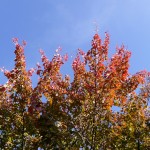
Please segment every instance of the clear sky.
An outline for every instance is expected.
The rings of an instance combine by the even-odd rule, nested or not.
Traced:
[[[99,29],[99,34],[103,39],[106,30],[110,35],[110,55],[114,52],[116,45],[120,45],[123,44],[132,52],[130,72],[133,73],[145,69],[150,71],[150,58],[149,60],[150,52],[150,0],[0,0],[0,67],[5,66],[6,70],[13,68],[14,62],[14,45],[11,38],[15,37],[19,38],[19,41],[25,40],[27,43],[25,50],[26,59],[28,68],[35,67],[36,63],[40,61],[39,49],[43,49],[49,58],[52,58],[55,51],[60,45],[63,49],[63,53],[67,53],[71,56],[75,57],[78,47],[86,51],[90,48],[91,40],[95,32],[95,21]],[[66,74],[71,74],[71,67],[70,62],[74,59],[70,57],[69,62],[66,66],[64,66],[62,71]],[[0,74],[0,83],[4,82],[3,74]]]

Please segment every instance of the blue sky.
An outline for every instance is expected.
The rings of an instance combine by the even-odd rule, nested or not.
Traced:
[[[0,0],[0,67],[5,66],[6,70],[13,68],[14,62],[14,45],[11,38],[15,37],[19,38],[19,41],[25,40],[27,43],[25,50],[26,59],[28,68],[35,67],[36,63],[40,61],[39,49],[43,49],[48,57],[51,58],[58,47],[61,46],[63,50],[63,53],[67,53],[71,56],[75,57],[78,47],[86,51],[90,48],[91,39],[95,33],[95,21],[99,29],[99,34],[103,39],[106,30],[110,35],[110,54],[114,53],[116,45],[124,44],[126,48],[132,51],[130,72],[133,73],[145,69],[150,71],[150,58],[149,60],[150,52],[150,1],[148,0],[74,0],[5,0]],[[63,68],[62,72],[65,74],[71,74],[71,61],[74,59],[70,57],[69,62]],[[0,81],[1,85],[5,81],[1,73],[0,76]]]

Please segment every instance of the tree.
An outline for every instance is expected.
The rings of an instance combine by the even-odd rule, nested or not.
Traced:
[[[26,70],[24,51],[25,41],[22,45],[18,44],[17,38],[13,40],[16,46],[15,55],[15,66],[12,71],[2,70],[8,79],[7,83],[0,86],[0,129],[1,137],[0,141],[1,149],[38,149],[39,147],[45,150],[54,149],[77,149],[81,148],[94,150],[103,149],[148,149],[149,145],[149,137],[150,129],[148,125],[149,124],[148,87],[145,83],[147,72],[143,71],[137,73],[133,75],[129,75],[129,60],[131,53],[123,46],[117,47],[116,52],[111,58],[108,57],[109,41],[109,36],[106,32],[106,36],[103,43],[99,35],[95,34],[92,41],[92,48],[86,52],[79,49],[77,55],[72,64],[74,75],[73,81],[70,81],[70,77],[67,75],[63,78],[60,69],[68,58],[67,54],[63,56],[60,55],[60,49],[57,50],[52,60],[48,59],[43,51],[40,51],[43,65],[37,64],[37,68]],[[33,72],[37,74],[39,79],[34,89],[32,86],[31,77]],[[143,86],[140,93],[136,94],[139,84]],[[119,112],[114,111],[113,106],[116,106],[120,108]]]
[[[34,96],[37,97],[37,93],[42,96],[42,95],[46,98],[47,102],[42,104],[41,108],[40,109],[40,116],[37,120],[37,127],[41,136],[42,136],[41,142],[42,148],[47,149],[55,148],[62,149],[66,147],[67,147],[68,141],[66,138],[71,139],[69,131],[68,121],[69,119],[68,109],[67,108],[68,106],[66,96],[67,98],[67,90],[70,85],[70,81],[69,76],[66,76],[64,80],[60,72],[60,68],[65,61],[66,61],[68,56],[66,55],[62,56],[57,52],[56,54],[51,61],[46,57],[43,51],[40,51],[43,64],[43,69],[39,64],[37,67],[37,75],[39,75],[39,80],[37,85],[34,90]]]
[[[3,70],[5,76],[6,76],[8,80],[6,84],[2,86],[1,87],[1,105],[0,110],[1,118],[0,122],[1,126],[1,137],[2,135],[1,144],[1,148],[4,149],[24,149],[24,147],[28,147],[28,142],[33,139],[35,138],[32,136],[37,134],[34,127],[33,123],[34,123],[32,118],[28,113],[28,109],[30,105],[31,101],[32,91],[32,87],[30,78],[32,70],[26,71],[26,66],[24,52],[24,48],[25,44],[24,42],[22,46],[18,44],[18,43],[17,39],[13,39],[16,46],[15,55],[16,55],[15,62],[15,67],[11,71]]]
[[[72,85],[71,90],[74,93],[69,97],[72,97],[72,101],[73,105],[78,102],[79,107],[73,116],[72,120],[75,125],[75,129],[77,132],[78,137],[76,141],[79,145],[85,148],[92,149],[100,149],[115,148],[116,144],[115,138],[117,133],[115,133],[117,128],[123,129],[119,126],[120,122],[119,118],[123,118],[123,116],[126,112],[114,113],[111,106],[116,106],[120,107],[123,112],[125,105],[128,109],[130,103],[128,102],[134,93],[137,88],[139,84],[144,82],[145,72],[140,72],[132,76],[128,73],[130,53],[129,51],[125,50],[124,46],[117,48],[117,53],[110,59],[108,59],[109,36],[107,33],[103,44],[98,34],[95,34],[92,43],[92,48],[85,54],[81,49],[79,52],[73,63],[74,77],[74,81],[70,84]],[[130,116],[132,112],[128,112]],[[71,106],[71,113],[73,109]],[[81,111],[76,114],[79,110]],[[142,111],[144,111],[142,106]],[[82,56],[83,62],[81,59]],[[119,135],[121,136],[121,132]],[[130,128],[129,126],[126,127]]]

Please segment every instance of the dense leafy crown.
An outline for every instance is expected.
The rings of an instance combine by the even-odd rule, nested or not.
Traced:
[[[16,57],[14,69],[10,71],[1,68],[8,80],[5,84],[0,86],[0,149],[29,149],[42,149],[46,150],[53,149],[89,149],[96,150],[114,149],[118,150],[123,149],[139,149],[148,150],[150,141],[150,124],[149,107],[148,102],[150,93],[149,82],[149,74],[145,71],[141,71],[133,75],[129,74],[129,61],[131,54],[124,46],[118,47],[116,49],[116,53],[110,58],[108,57],[109,41],[109,36],[107,33],[103,42],[99,35],[95,34],[92,41],[91,49],[86,52],[79,49],[77,55],[72,64],[74,75],[72,82],[67,74],[64,78],[60,72],[61,67],[68,59],[68,55],[61,56],[58,49],[53,57],[50,61],[46,56],[43,50],[40,51],[41,55],[42,65],[38,64],[36,68],[32,68],[27,71],[24,53],[25,41],[21,46],[16,38],[13,41],[16,47],[15,52]],[[34,72],[36,72],[38,79],[37,85],[33,89],[32,84],[31,77]],[[140,84],[141,88],[139,94],[135,94]],[[114,107],[121,109],[117,112]]]

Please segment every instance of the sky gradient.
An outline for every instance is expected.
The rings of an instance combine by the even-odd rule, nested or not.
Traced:
[[[63,53],[69,53],[69,62],[63,67],[62,73],[72,75],[71,67],[71,63],[76,54],[78,47],[86,51],[90,48],[92,38],[95,33],[96,26],[98,27],[100,36],[104,39],[104,34],[106,30],[110,35],[110,49],[109,51],[110,55],[114,53],[117,45],[119,46],[124,44],[126,48],[130,50],[132,54],[130,61],[130,73],[135,73],[138,71],[146,69],[146,70],[150,71],[150,58],[149,60],[150,52],[150,0],[125,0],[127,1],[119,0],[75,0],[77,1],[69,0],[0,0],[0,67],[4,67],[7,69],[12,69],[14,65],[14,57],[15,59],[14,50],[15,46],[12,42],[12,38],[17,37],[20,42],[24,39],[27,43],[25,50],[25,54],[27,62],[27,67],[30,68],[35,67],[37,62],[40,62],[40,55],[39,50],[43,49],[48,57],[51,58],[58,47],[61,46]],[[1,72],[0,77],[0,84],[4,84],[5,80]]]

